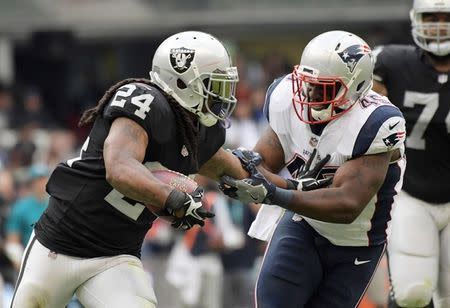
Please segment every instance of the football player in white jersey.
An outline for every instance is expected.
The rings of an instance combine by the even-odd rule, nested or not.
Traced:
[[[405,147],[408,163],[405,173],[403,189],[397,198],[398,205],[392,215],[391,235],[388,247],[388,255],[391,285],[390,307],[426,307],[433,297],[434,307],[450,307],[450,181],[446,180],[450,174],[450,82],[448,82],[450,71],[450,0],[415,0],[410,14],[412,25],[412,34],[416,45],[388,45],[375,49],[374,90],[388,97],[404,114],[407,126],[407,138]]]
[[[257,308],[294,307],[357,307],[385,250],[386,240],[386,231],[395,197],[400,190],[405,163],[404,156],[405,121],[399,109],[390,103],[387,98],[371,91],[373,74],[373,62],[371,49],[364,40],[353,34],[342,31],[330,31],[316,37],[305,47],[299,65],[295,67],[292,73],[275,81],[267,91],[265,109],[270,126],[254,148],[262,157],[263,161],[257,169],[250,165],[251,177],[241,181],[224,176],[222,187],[225,193],[246,202],[250,201],[276,205],[285,209],[270,240],[256,286],[256,304]],[[294,178],[308,169],[311,161],[317,166],[327,155],[331,156],[316,179],[334,176],[331,187],[310,191],[303,191],[303,184],[293,180],[282,188],[272,185],[272,174],[286,167]],[[267,215],[261,225],[271,223]]]

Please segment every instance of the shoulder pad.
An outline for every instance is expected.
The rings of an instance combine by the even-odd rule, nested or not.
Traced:
[[[291,75],[289,74],[285,76],[275,80],[269,88],[266,94],[266,99],[264,108],[267,118],[272,129],[278,134],[283,134],[289,131],[290,116],[292,111],[292,92]]]
[[[374,79],[380,82],[385,83],[385,78],[387,78],[388,73],[391,72],[395,73],[397,70],[404,69],[404,66],[412,59],[419,59],[418,52],[417,48],[413,46],[407,45],[382,45],[376,47],[373,51],[374,59],[375,63],[374,70]]]
[[[149,136],[162,140],[166,140],[175,134],[175,122],[173,113],[169,103],[159,89],[142,83],[131,83],[120,87],[105,108],[103,113],[104,117],[112,122],[115,118],[122,117],[127,117],[133,120],[143,127]]]
[[[405,121],[401,112],[397,107],[389,103],[377,105],[360,129],[354,144],[352,153],[352,157],[356,157],[361,155],[374,154],[390,151],[399,148],[403,149],[406,135]]]

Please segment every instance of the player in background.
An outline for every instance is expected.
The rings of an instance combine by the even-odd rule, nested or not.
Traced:
[[[38,222],[24,254],[12,306],[19,308],[44,307],[49,308],[64,307],[75,292],[84,307],[156,307],[156,298],[139,259],[143,239],[156,217],[145,205],[159,206],[175,218],[174,226],[187,230],[196,224],[200,225],[213,214],[202,208],[200,188],[189,195],[157,180],[144,164],[158,164],[186,175],[200,173],[215,178],[226,173],[241,178],[248,175],[241,167],[238,159],[221,148],[225,137],[225,123],[236,105],[235,90],[238,79],[237,68],[233,67],[228,53],[220,41],[208,34],[200,32],[182,32],[167,38],[155,52],[150,79],[127,79],[111,87],[94,108],[85,111],[80,121],[81,125],[93,123],[92,129],[82,148],[79,156],[59,164],[49,179],[47,190],[50,195],[49,206]]]
[[[50,171],[46,165],[36,164],[30,167],[28,171],[28,178],[27,184],[29,191],[25,196],[18,198],[11,208],[5,227],[6,232],[5,253],[13,263],[16,270],[19,270],[24,249],[28,242],[32,232],[33,226],[38,220],[48,205],[48,195],[45,189]]]
[[[247,166],[252,176],[244,180],[237,180],[226,177],[222,178],[225,193],[244,202],[251,201],[281,206],[286,210],[277,225],[267,249],[256,286],[256,308],[293,307],[357,307],[385,250],[386,240],[386,230],[395,196],[401,188],[404,167],[403,146],[405,134],[405,122],[399,109],[391,104],[388,99],[372,91],[373,63],[371,48],[359,36],[343,31],[330,31],[315,37],[304,49],[299,66],[295,67],[292,73],[276,80],[269,88],[266,95],[265,110],[270,126],[253,149],[263,157],[262,167]],[[266,172],[278,173],[285,166],[295,179],[299,175],[309,174],[315,180],[317,171],[324,164],[319,177],[335,176],[330,187],[312,191],[298,191],[304,182],[293,181],[291,186],[294,190],[282,189],[269,182],[272,176]],[[256,222],[262,215],[263,207],[254,223],[259,224],[257,228],[264,234],[271,222],[270,214],[264,216],[262,221]]]
[[[434,307],[450,307],[450,185],[450,173],[450,0],[415,0],[410,14],[412,25],[412,36],[417,46],[401,45],[388,45],[377,48],[375,52],[376,57],[374,90],[388,97],[404,113],[407,130],[406,151],[408,163],[405,173],[403,190],[398,197],[398,205],[392,215],[391,233],[388,249],[388,255],[391,285],[391,307],[426,307],[433,297]]]

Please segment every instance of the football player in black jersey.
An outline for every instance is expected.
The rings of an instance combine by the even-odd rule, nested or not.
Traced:
[[[450,0],[415,0],[410,15],[412,23],[412,35],[417,46],[390,45],[381,47],[374,51],[376,57],[374,90],[389,97],[390,101],[397,105],[403,113],[406,120],[407,129],[406,152],[408,161],[404,179],[403,191],[398,197],[398,206],[392,211],[391,235],[388,247],[388,255],[391,284],[391,307],[423,307],[429,305],[432,298],[435,307],[450,307],[450,180],[450,99]]]
[[[144,204],[160,207],[175,217],[174,226],[187,230],[195,224],[203,225],[203,220],[212,216],[201,204],[202,192],[198,190],[190,194],[182,192],[156,180],[150,171],[155,164],[187,175],[198,173],[217,179],[222,175],[227,174],[240,178],[247,176],[238,159],[220,147],[224,144],[226,122],[236,105],[235,90],[238,79],[237,67],[232,67],[228,52],[214,36],[200,32],[182,32],[166,39],[155,52],[150,79],[127,79],[111,87],[95,107],[86,111],[80,121],[81,125],[93,123],[93,127],[78,156],[58,165],[49,179],[47,190],[51,196],[48,208],[37,223],[34,232],[25,252],[13,300],[12,307],[21,308],[35,307],[58,308],[65,306],[75,292],[84,307],[156,307],[156,298],[139,259],[143,239],[156,217]]]

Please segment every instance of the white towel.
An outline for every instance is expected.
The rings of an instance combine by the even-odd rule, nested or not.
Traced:
[[[281,218],[284,213],[284,209],[276,205],[272,205],[262,204],[262,205],[258,212],[256,217],[251,226],[247,234],[251,237],[265,241],[269,241],[275,229],[277,224]]]

